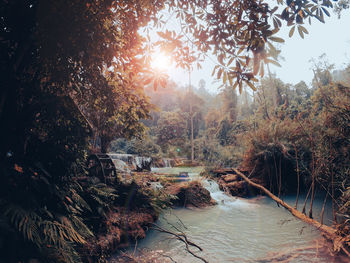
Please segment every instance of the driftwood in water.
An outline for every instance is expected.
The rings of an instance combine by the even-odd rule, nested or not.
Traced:
[[[331,227],[324,225],[317,221],[308,217],[304,214],[289,205],[270,192],[270,191],[261,185],[254,182],[247,177],[237,169],[233,168],[233,171],[237,174],[250,185],[262,191],[280,205],[287,209],[292,215],[300,219],[305,222],[314,226],[318,229],[322,231],[326,238],[333,241],[333,247],[334,251],[338,251],[342,250],[346,255],[350,257],[350,253],[348,249],[343,244],[347,241],[347,237],[343,237],[337,234],[335,229]]]
[[[184,243],[186,247],[186,251],[187,251],[193,256],[199,259],[205,263],[209,263],[207,260],[202,257],[198,256],[196,253],[191,250],[191,247],[194,247],[198,249],[199,251],[203,251],[203,249],[201,247],[194,243],[188,240],[188,239],[185,233],[183,232],[176,233],[169,230],[163,228],[155,224],[154,223],[152,229],[153,229],[160,232],[168,234],[172,236],[174,236],[174,238]]]

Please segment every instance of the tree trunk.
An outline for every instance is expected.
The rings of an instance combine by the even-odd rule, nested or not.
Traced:
[[[295,207],[293,208],[297,209],[299,196],[300,190],[300,180],[299,167],[298,156],[298,152],[296,147],[294,144],[295,154],[296,161],[297,171],[297,193]]]
[[[350,257],[350,253],[344,245],[344,241],[343,237],[338,235],[336,229],[322,224],[315,220],[306,216],[306,215],[295,209],[274,195],[268,190],[263,186],[252,181],[239,171],[233,167],[233,171],[241,177],[245,181],[250,185],[262,191],[272,199],[285,208],[294,216],[307,223],[315,227],[324,233],[327,239],[333,241],[333,248],[335,252],[343,251],[346,255]]]
[[[110,141],[106,136],[101,135],[101,153],[107,153],[107,151]]]
[[[282,156],[280,156],[279,163],[279,184],[278,197],[280,197],[282,186],[282,173],[281,168],[282,162],[281,164]]]
[[[311,184],[312,189],[311,194],[311,198],[309,212],[309,217],[312,218],[313,218],[312,212],[313,204],[315,193],[315,158],[314,153],[315,155],[314,147],[312,147],[313,151],[312,156],[312,186]]]
[[[320,218],[320,223],[323,224],[323,217],[325,209],[325,207],[328,195],[328,188],[327,191],[323,204],[321,213]]]
[[[191,135],[191,163],[193,163],[194,159],[194,135],[193,118],[193,107],[192,96],[191,79],[191,72],[189,69],[189,86],[190,104],[190,117]]]
[[[306,207],[307,201],[309,197],[311,190],[312,187],[310,186],[307,194],[305,199],[302,211],[302,213],[306,215]]]
[[[279,190],[279,179],[277,170],[277,166],[276,161],[275,154],[274,152],[273,157],[275,171],[275,175],[277,186],[276,192],[278,188]],[[274,191],[275,193],[275,188]]]

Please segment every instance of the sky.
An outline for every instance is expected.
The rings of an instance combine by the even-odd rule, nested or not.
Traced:
[[[296,84],[303,79],[308,85],[311,83],[313,76],[310,59],[317,58],[325,52],[328,60],[331,64],[335,64],[335,69],[344,69],[346,64],[350,64],[350,10],[345,10],[341,14],[340,20],[332,11],[331,17],[325,17],[325,22],[324,24],[315,19],[312,20],[312,26],[305,22],[305,26],[309,32],[302,40],[296,29],[291,39],[288,35],[290,28],[284,24],[281,29],[278,35],[284,39],[285,43],[280,45],[281,55],[284,59],[280,61],[281,67],[277,67],[271,64],[270,69],[278,78],[287,83]],[[199,80],[204,79],[206,83],[206,89],[213,93],[217,93],[221,83],[213,83],[215,78],[211,76],[212,70],[215,65],[212,60],[206,59],[202,65],[203,69],[191,71],[191,81],[192,85],[198,87]],[[169,77],[181,86],[188,86],[188,73],[183,70],[172,67],[168,71]]]

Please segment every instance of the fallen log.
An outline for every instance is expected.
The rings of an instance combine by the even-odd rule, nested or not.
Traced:
[[[320,230],[325,236],[329,240],[333,241],[333,250],[337,252],[342,251],[350,258],[350,253],[348,249],[344,246],[345,238],[337,234],[337,230],[329,226],[324,225],[317,221],[306,216],[306,215],[292,207],[283,201],[273,194],[267,189],[261,185],[254,182],[247,177],[237,169],[233,168],[233,171],[241,177],[245,181],[250,185],[262,191],[263,192],[280,205],[287,209],[292,215],[313,226]]]

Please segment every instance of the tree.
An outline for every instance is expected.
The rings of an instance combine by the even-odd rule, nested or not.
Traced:
[[[289,0],[285,2],[277,0],[277,4],[282,6],[282,12],[278,14],[278,6],[271,6],[263,1],[248,0],[240,1],[217,1],[213,0],[199,1],[173,0],[168,3],[169,13],[173,12],[180,21],[182,29],[180,34],[170,30],[159,34],[164,40],[158,42],[160,47],[172,53],[178,65],[190,69],[194,62],[199,61],[203,56],[201,52],[207,52],[211,50],[218,59],[219,63],[214,68],[213,72],[224,84],[228,83],[235,88],[239,87],[241,93],[244,83],[255,90],[256,74],[264,75],[263,64],[276,63],[273,56],[269,51],[273,46],[273,42],[285,42],[275,35],[282,26],[282,22],[287,22],[287,26],[291,27],[290,36],[297,30],[302,38],[309,32],[303,25],[304,21],[316,19],[324,23],[324,14],[329,15],[328,9],[333,7],[332,1],[328,0],[321,3],[311,1]],[[192,50],[191,54],[192,60],[186,63],[187,54],[186,47],[193,45],[198,51]]]
[[[183,146],[185,143],[187,126],[187,122],[185,116],[180,112],[164,112],[158,121],[156,135],[157,133],[157,143],[162,146],[164,153],[169,146],[170,145],[179,146]]]
[[[57,262],[80,262],[77,250],[91,233],[81,218],[82,214],[88,207],[81,197],[82,187],[76,184],[71,177],[85,175],[85,159],[88,148],[88,139],[96,128],[108,135],[115,126],[118,133],[131,134],[140,129],[139,119],[148,116],[149,105],[143,95],[142,76],[144,65],[138,55],[144,53],[141,44],[142,38],[138,33],[139,27],[145,24],[163,7],[160,1],[144,1],[140,2],[104,0],[100,1],[51,1],[35,0],[23,1],[15,0],[0,2],[0,69],[2,73],[0,79],[0,122],[2,139],[0,143],[0,174],[1,186],[0,201],[1,241],[1,253],[6,262],[27,261],[28,258],[37,257],[44,261]],[[20,253],[7,249],[12,247],[21,246]]]
[[[228,119],[229,122],[235,122],[237,119],[237,105],[238,101],[236,90],[233,90],[232,87],[228,86],[226,86],[222,92],[218,95],[222,98],[223,103],[222,110],[223,114],[225,114]]]
[[[191,136],[191,112],[193,116],[193,136],[194,138],[198,137],[200,129],[200,128],[204,126],[204,124],[202,112],[204,104],[204,101],[196,94],[192,91],[187,92],[189,93],[184,94],[183,98],[181,102],[181,111],[185,113],[185,114],[190,117],[188,118],[187,133],[188,138],[192,137]],[[190,106],[192,106],[192,110],[191,108]]]
[[[314,77],[312,81],[313,87],[315,89],[328,85],[332,82],[332,78],[331,71],[333,70],[334,66],[334,65],[329,63],[325,53],[321,54],[317,59],[311,59],[310,61],[312,64],[312,69],[314,73]]]

